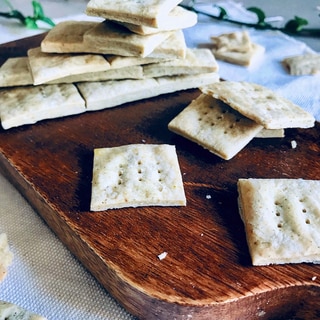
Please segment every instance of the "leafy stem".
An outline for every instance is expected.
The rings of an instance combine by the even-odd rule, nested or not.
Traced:
[[[257,16],[257,23],[248,23],[232,19],[229,18],[226,10],[220,6],[214,5],[214,7],[218,8],[220,11],[218,15],[213,15],[213,14],[196,9],[194,5],[180,5],[199,14],[203,14],[217,20],[224,20],[224,21],[239,25],[251,27],[262,30],[275,30],[283,32],[289,34],[304,36],[320,36],[320,29],[304,28],[304,26],[308,25],[308,21],[306,19],[296,16],[292,19],[286,22],[286,24],[282,27],[276,27],[266,22],[266,16],[264,12],[260,8],[254,7],[250,7],[245,9],[256,14]]]
[[[12,4],[11,4],[10,0],[5,0],[5,2],[10,9],[10,11],[8,12],[0,12],[0,17],[19,20],[23,25],[29,29],[38,29],[39,27],[37,23],[39,21],[41,21],[47,24],[52,27],[56,25],[55,24],[49,17],[45,16],[43,9],[41,5],[38,1],[32,1],[33,12],[33,16],[25,16],[19,11],[13,8]]]

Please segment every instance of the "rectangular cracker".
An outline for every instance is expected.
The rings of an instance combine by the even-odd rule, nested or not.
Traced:
[[[31,85],[33,84],[33,79],[31,73],[29,69],[28,58],[26,57],[17,57],[13,58],[8,58],[0,68],[0,87],[20,86]]]
[[[135,79],[143,79],[144,77],[143,70],[142,66],[135,65],[137,66],[132,66],[120,68],[97,72],[93,72],[76,75],[67,76],[62,78],[57,79],[49,82],[47,84],[69,83],[90,82],[101,81],[112,80]]]
[[[248,245],[253,265],[261,265],[308,262],[320,263],[320,211],[319,207],[320,199],[320,180],[288,179],[239,179],[238,183],[239,199],[239,207],[241,216],[244,223]]]
[[[250,142],[262,128],[262,126],[243,116],[220,101],[215,99],[208,95],[202,94],[194,100],[168,124],[168,129],[200,145],[211,152],[224,159],[228,160],[232,158]]]
[[[86,14],[90,16],[96,16],[111,20],[130,23],[138,25],[143,25],[151,27],[156,27],[160,28],[166,24],[166,20],[170,11],[174,9],[182,0],[131,0],[127,1],[115,0],[90,0],[86,8]]]
[[[8,267],[12,264],[13,258],[13,254],[10,250],[8,242],[7,235],[4,233],[0,233],[0,283],[1,283],[7,274],[8,270]]]
[[[177,59],[145,65],[143,66],[143,70],[145,77],[157,77],[184,74],[194,74],[201,73],[218,72],[218,65],[213,55],[209,49],[190,49],[188,48],[186,52],[186,57],[183,59]]]
[[[83,39],[84,34],[89,30],[98,25],[101,22],[89,21],[64,21],[59,23],[50,30],[41,43],[41,49],[43,52],[60,53],[83,53],[90,52],[90,48],[84,44]]]
[[[253,83],[242,81],[238,82],[234,81],[223,81],[218,83],[214,83],[208,86],[201,88],[201,92],[212,95],[215,98],[221,100],[245,116],[260,124],[267,129],[277,129],[297,127],[305,128],[314,127],[315,119],[311,114],[292,102],[280,96],[273,91],[263,86]]]
[[[285,130],[283,129],[267,129],[263,128],[260,132],[257,133],[256,138],[283,138],[285,135]]]
[[[171,31],[164,32],[143,36],[136,34],[113,22],[107,20],[101,23],[84,33],[83,40],[85,45],[88,46],[93,53],[108,54],[127,56],[139,56],[144,57],[148,55],[165,40],[175,32]]]
[[[90,210],[95,211],[100,211],[110,209],[128,207],[153,206],[186,206],[186,201],[182,178],[175,147],[171,145],[161,145],[133,144],[124,146],[94,149],[93,177],[92,182],[92,192]]]
[[[38,85],[64,77],[91,72],[110,70],[110,64],[102,55],[92,54],[58,54],[41,52],[40,46],[37,48],[28,49],[29,66],[33,77],[33,84]]]
[[[43,85],[31,87],[19,87],[3,90],[0,96],[0,116],[2,127],[6,129],[27,124],[33,124],[41,120],[62,117],[81,113],[85,111],[85,104],[76,87],[72,84],[63,84],[59,85]]]
[[[126,103],[177,91],[195,88],[215,81],[219,81],[219,75],[216,73],[208,73],[206,74],[189,75],[154,78],[150,78],[139,80],[123,80],[113,81],[78,83],[77,86],[86,103],[87,111],[99,110],[114,107]]]
[[[282,63],[287,69],[291,75],[299,76],[304,75],[315,75],[320,73],[320,54],[316,53],[312,53],[308,54],[304,54],[288,57],[284,59],[283,59]]]
[[[150,27],[143,25],[139,24],[135,24],[124,22],[117,22],[124,26],[131,31],[135,33],[143,35],[147,35],[165,31],[181,30],[187,28],[194,26],[197,22],[197,14],[189,10],[183,8],[179,6],[177,6],[170,11],[166,19],[166,24],[159,28]]]

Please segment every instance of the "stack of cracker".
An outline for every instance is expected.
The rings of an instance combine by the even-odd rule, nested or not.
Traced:
[[[100,17],[101,21],[66,21],[55,26],[46,36],[39,47],[30,49],[27,57],[9,59],[0,69],[0,87],[16,87],[0,91],[0,116],[3,129],[26,124],[31,124],[44,119],[54,118],[113,107],[129,102],[186,89],[196,88],[219,81],[218,66],[213,53],[208,49],[193,49],[187,48],[182,29],[195,25],[197,21],[197,15],[177,5],[180,1],[147,0],[141,1],[132,0],[123,2],[92,0],[87,5],[86,14]]]
[[[222,81],[211,84],[201,88],[202,94],[189,105],[168,124],[168,128],[172,131],[202,146],[225,160],[229,160],[245,147],[254,137],[283,137],[285,128],[306,128],[313,127],[315,123],[315,119],[311,114],[267,88],[253,83],[245,82]]]

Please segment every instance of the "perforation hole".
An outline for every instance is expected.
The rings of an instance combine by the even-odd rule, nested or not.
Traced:
[[[282,223],[278,223],[277,227],[280,228],[282,228],[283,224],[282,226]]]
[[[306,224],[310,224],[312,222],[308,219],[306,219],[305,222]]]

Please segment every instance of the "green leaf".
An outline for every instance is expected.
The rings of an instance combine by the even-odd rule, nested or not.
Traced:
[[[55,27],[55,23],[49,18],[44,16],[44,17],[37,19],[44,22],[49,25],[53,27],[54,25]]]
[[[25,26],[29,29],[38,29],[38,26],[35,19],[31,17],[26,17],[24,22]]]
[[[265,16],[264,10],[263,12],[260,8],[254,7],[250,7],[248,8],[247,9],[247,10],[256,14],[258,19],[258,24],[265,24],[266,14]]]
[[[289,20],[284,27],[286,31],[293,32],[298,32],[302,30],[303,26],[304,26],[308,24],[308,22],[306,19],[295,16],[294,19]]]
[[[44,12],[42,7],[40,3],[36,1],[32,1],[33,11],[35,20],[36,19],[43,18],[44,16]]]
[[[219,8],[220,10],[219,16],[218,17],[219,19],[223,19],[228,16],[227,12],[223,7],[216,5],[215,7]]]

